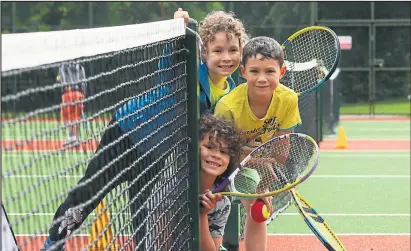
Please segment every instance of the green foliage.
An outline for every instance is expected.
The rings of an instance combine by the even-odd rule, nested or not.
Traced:
[[[180,7],[189,12],[191,17],[197,20],[202,20],[209,11],[219,9],[224,9],[223,5],[219,2],[117,2],[20,2],[16,2],[16,21],[14,25],[17,32],[26,32],[56,30],[123,25],[150,22],[168,19],[172,19],[175,11]],[[2,32],[6,32],[12,30],[12,2],[6,2],[2,4]]]

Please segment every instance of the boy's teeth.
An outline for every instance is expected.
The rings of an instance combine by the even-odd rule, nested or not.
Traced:
[[[216,166],[218,167],[219,165],[215,163],[210,162],[206,162],[211,165]]]

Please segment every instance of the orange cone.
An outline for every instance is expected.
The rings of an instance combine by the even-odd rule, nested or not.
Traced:
[[[346,149],[347,147],[347,140],[344,127],[340,125],[337,137],[336,146],[337,149]]]

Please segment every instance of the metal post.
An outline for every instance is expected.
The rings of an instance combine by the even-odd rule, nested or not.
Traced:
[[[334,114],[334,109],[337,101],[335,99],[334,94],[335,96],[334,92],[338,92],[338,88],[335,90],[334,91],[335,85],[334,87],[335,82],[334,82],[340,72],[340,68],[336,68],[335,72],[331,75],[329,80],[330,82],[330,93],[329,93],[331,100],[330,105],[331,109],[330,110],[331,124],[330,128],[331,130],[331,134],[335,134],[335,130],[336,122],[338,121],[336,118],[337,114]]]
[[[15,33],[16,31],[16,2],[12,2],[12,33]]]
[[[372,99],[372,91],[373,73],[373,61],[372,63],[373,56],[373,52],[372,48],[374,41],[374,37],[372,24],[370,24],[369,27],[369,72],[369,84],[368,82],[369,90],[369,115],[371,118],[372,114],[372,108],[373,104]]]
[[[199,140],[199,99],[198,95],[199,91],[198,78],[198,50],[196,34],[187,29],[186,32],[186,39],[188,52],[187,57],[187,95],[188,99],[187,103],[188,123],[188,137],[190,138],[189,147],[190,152],[189,153],[190,177],[191,185],[189,190],[190,200],[191,201],[190,205],[193,240],[193,245],[192,250],[200,250],[199,227],[199,170],[200,166],[199,153],[199,148],[198,144]],[[193,19],[190,19],[188,26],[192,30],[197,31],[197,21]]]
[[[316,24],[318,20],[318,3],[316,2],[311,2],[310,7],[311,11],[310,22],[311,25],[316,25]]]
[[[93,6],[93,2],[89,2],[88,5],[88,18],[89,28],[93,28],[94,26],[94,17]]]
[[[369,89],[370,109],[370,116],[375,116],[375,69],[374,65],[375,53],[375,39],[374,10],[374,2],[371,2],[370,14],[371,18],[370,33],[370,52],[371,52],[369,56],[370,64],[370,81],[369,85],[370,91]]]

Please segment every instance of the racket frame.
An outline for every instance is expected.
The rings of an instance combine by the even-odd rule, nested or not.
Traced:
[[[314,86],[302,92],[296,94],[299,96],[312,92],[318,88],[329,79],[336,69],[337,68],[340,57],[341,52],[339,39],[335,32],[331,29],[327,27],[323,26],[310,26],[299,30],[293,34],[285,40],[281,46],[284,50],[287,46],[293,40],[298,36],[304,33],[314,30],[321,30],[329,32],[334,38],[337,54],[336,59],[333,66],[326,76],[325,76]]]
[[[275,195],[289,190],[293,188],[304,181],[314,172],[318,165],[319,161],[319,148],[315,140],[311,137],[307,135],[300,133],[291,133],[289,134],[285,134],[271,139],[256,148],[249,154],[244,158],[238,166],[231,174],[228,178],[227,178],[214,189],[213,188],[213,193],[217,193],[223,196],[234,196],[251,198],[258,197],[267,197]],[[312,166],[306,168],[311,168],[303,176],[296,179],[293,183],[289,183],[283,188],[265,193],[259,194],[249,194],[238,192],[220,192],[231,182],[232,182],[237,174],[256,153],[267,144],[280,141],[281,140],[292,137],[295,136],[307,139],[315,146],[317,154],[316,159]]]
[[[298,210],[300,215],[302,216],[304,220],[307,225],[315,235],[323,244],[329,251],[346,251],[346,250],[343,245],[334,232],[329,226],[326,222],[318,213],[295,189],[291,189],[290,194],[291,192],[294,203]],[[341,249],[335,249],[319,230],[315,227],[308,218],[312,217],[306,214],[304,210],[304,205],[302,205],[296,200],[300,200],[304,202],[308,207],[307,209],[313,213],[311,214],[314,214],[316,218],[320,220],[323,225],[327,228],[329,232],[340,246]]]

